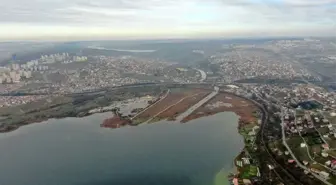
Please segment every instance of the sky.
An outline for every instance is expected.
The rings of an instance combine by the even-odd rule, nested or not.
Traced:
[[[83,40],[106,39],[141,39],[172,38],[201,38],[232,37],[256,37],[279,36],[336,36],[336,0],[0,0],[0,41],[19,40]]]

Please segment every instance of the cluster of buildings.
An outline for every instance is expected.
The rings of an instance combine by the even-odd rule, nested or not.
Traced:
[[[287,106],[295,105],[304,106],[302,107],[308,106],[316,104],[316,106],[323,105],[323,110],[336,110],[336,92],[327,91],[326,89],[310,84],[298,84],[286,85],[280,86],[282,85],[276,85],[268,84],[266,85],[260,85],[253,87],[253,84],[250,88],[264,95],[268,98],[279,101],[283,102]]]
[[[69,59],[70,58],[69,53],[58,53],[56,54],[46,55],[42,55],[38,61],[40,61],[42,63],[49,63],[62,62]]]
[[[66,63],[79,62],[83,62],[88,60],[89,59],[85,56],[70,56],[69,53],[58,53],[54,54],[48,55],[43,55],[37,60],[33,60],[35,61],[39,61],[40,63],[49,64],[59,62]]]
[[[6,66],[2,67],[0,67],[0,84],[5,83],[18,83],[23,79],[28,79],[32,77],[32,72],[37,71],[44,71],[49,70],[49,66],[45,65],[43,65],[37,60],[32,60],[22,64],[15,63],[13,60],[12,63]]]
[[[8,107],[12,106],[25,104],[31,102],[39,100],[48,97],[44,95],[35,95],[33,96],[0,96],[0,108],[3,107]]]
[[[10,68],[6,67],[0,67],[0,84],[9,83],[18,83],[23,79],[28,79],[32,77],[32,73],[33,72],[29,71],[22,70],[18,64],[12,64]]]
[[[292,137],[301,137],[300,143],[296,143],[296,146],[291,145],[289,146],[293,147],[294,154],[299,161],[298,162],[302,163],[307,168],[305,172],[308,174],[310,172],[314,173],[320,176],[324,179],[328,180],[336,177],[336,157],[335,152],[333,152],[336,148],[336,126],[328,119],[336,120],[336,113],[325,113],[330,115],[326,115],[321,112],[313,111],[308,111],[298,108],[300,109],[291,109],[287,110],[283,116],[283,125],[285,133],[288,138],[288,142],[293,143]],[[298,161],[289,161],[289,163],[293,163]],[[307,152],[303,155],[302,151]],[[294,149],[298,147],[302,149]],[[329,119],[325,118],[328,116]]]
[[[71,56],[67,53],[56,53],[58,54],[46,55],[42,55],[39,59],[35,60],[31,60],[27,62],[19,64],[14,61],[10,64],[4,67],[0,67],[0,84],[3,83],[18,83],[23,79],[28,79],[32,77],[32,72],[42,72],[49,71],[50,69],[48,64],[51,64],[57,62],[67,63],[78,62],[83,62],[88,60],[89,59],[85,56]]]
[[[53,76],[61,76],[67,80],[50,84],[50,90],[55,93],[66,93],[90,91],[108,87],[119,86],[123,85],[140,83],[161,82],[167,81],[171,82],[188,83],[192,81],[197,82],[201,76],[195,71],[194,76],[190,76],[190,78],[183,76],[183,74],[176,72],[176,68],[172,68],[171,70],[167,70],[167,67],[171,66],[172,64],[166,62],[155,60],[142,59],[130,57],[115,57],[97,56],[92,58],[92,62],[83,63],[83,65],[77,69],[71,69],[63,68],[51,70],[47,73]],[[87,60],[87,57],[80,57],[76,56],[76,60]],[[33,92],[40,92],[41,90],[37,89]],[[175,72],[174,75],[167,73],[169,72]],[[182,73],[187,73],[187,71]]]
[[[157,60],[144,59],[129,57],[112,57],[100,56],[92,57],[92,61],[83,63],[72,69],[66,67],[67,63],[71,63],[75,61],[87,61],[88,58],[84,56],[74,56],[70,57],[68,53],[61,53],[63,54],[45,55],[37,60],[33,60],[21,65],[17,64],[13,64],[3,69],[8,72],[8,74],[11,78],[7,81],[14,82],[19,82],[23,78],[30,78],[33,71],[47,70],[38,78],[36,78],[20,83],[20,88],[24,88],[25,92],[34,93],[43,93],[41,94],[55,93],[60,94],[69,93],[91,91],[103,88],[117,86],[142,83],[163,82],[172,82],[183,83],[198,82],[202,76],[201,73],[194,70],[185,70],[179,71],[169,63]],[[54,66],[50,70],[47,63],[51,63],[51,61],[61,61],[62,65]],[[16,105],[13,99],[6,99],[6,105]],[[36,84],[40,88],[35,88]],[[15,84],[6,84],[14,86]],[[7,93],[5,92],[1,91],[1,93]],[[17,87],[14,91],[18,89]]]
[[[273,149],[276,155],[285,157],[283,158],[288,161],[288,168],[295,166],[298,170],[302,170],[307,176],[313,174],[312,178],[316,177],[332,184],[336,177],[336,93],[328,91],[322,88],[309,84],[288,84],[284,85],[247,85],[250,90],[255,93],[258,92],[259,96],[268,102],[268,107],[277,107],[273,116],[278,116],[281,120],[280,124],[283,131],[282,138],[278,138],[274,140],[274,134],[269,136],[270,140],[276,141],[280,139],[287,144]],[[281,130],[276,130],[281,133]]]
[[[285,61],[281,61],[275,57],[269,56],[262,52],[254,52],[247,50],[236,50],[231,52],[227,52],[223,54],[219,54],[211,56],[209,60],[211,64],[219,66],[219,71],[223,76],[223,81],[227,82],[231,82],[243,79],[261,78],[266,79],[293,79],[302,77],[311,79],[316,77],[310,74],[306,69],[302,68],[295,67],[292,63]]]
[[[120,58],[108,57],[101,56],[93,58],[94,62],[87,63],[82,69],[71,71],[57,71],[65,75],[69,78],[65,83],[59,85],[59,90],[62,94],[62,92],[80,92],[93,90],[108,87],[139,83],[153,82],[150,77],[161,71],[167,64],[149,60],[143,60],[125,57]],[[136,76],[138,75],[142,76],[139,78]]]
[[[302,48],[308,48],[318,50],[322,50],[325,48],[326,44],[322,44],[320,40],[316,39],[306,38],[305,39],[289,40],[276,40],[269,42],[270,47],[283,49],[287,49]]]
[[[84,62],[88,60],[89,59],[85,56],[73,56],[73,61],[76,62]]]

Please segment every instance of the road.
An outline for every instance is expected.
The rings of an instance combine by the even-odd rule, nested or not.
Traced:
[[[313,126],[313,127],[317,133],[318,133],[320,137],[323,141],[324,143],[329,145],[329,144],[324,138],[320,132],[316,127],[314,123],[315,122],[312,122]],[[321,115],[322,115],[325,120],[326,118],[324,116],[324,115],[320,109],[319,111]]]
[[[149,123],[158,116],[162,113],[166,111],[172,107],[175,106],[180,103],[184,100],[188,98],[194,97],[202,93],[196,93],[198,94],[194,94],[189,96],[184,97],[177,102],[169,106],[155,115],[144,123]]]
[[[261,127],[261,131],[259,133],[257,137],[261,142],[261,146],[267,153],[269,157],[268,158],[274,167],[275,167],[274,170],[275,172],[277,167],[278,168],[288,176],[291,180],[292,181],[296,183],[296,185],[304,185],[300,182],[281,165],[278,163],[271,153],[270,149],[267,146],[267,142],[265,142],[265,134],[264,134],[266,126],[268,123],[269,116],[267,111],[264,106],[254,100],[251,99],[252,103],[253,102],[262,110],[263,114]],[[255,92],[256,96],[265,103],[269,104],[256,92]],[[278,172],[274,173],[278,176],[278,178],[283,180],[283,177],[280,176]]]
[[[205,81],[207,77],[206,73],[202,70],[200,69],[195,69],[200,72],[201,76],[201,78],[200,82],[204,82]]]
[[[336,171],[321,163],[320,163],[313,158],[310,153],[310,149],[308,144],[305,139],[302,135],[300,130],[298,128],[298,131],[299,135],[304,143],[305,143],[306,147],[305,146],[307,153],[307,154],[311,161],[313,161],[313,162],[318,164],[324,167],[330,171],[335,172],[336,172]],[[325,144],[329,144],[323,139],[323,137],[318,131],[315,127],[315,126],[314,124],[314,129],[318,132],[320,137],[325,143]],[[297,123],[296,119],[297,115],[296,117],[296,112],[294,112],[294,123],[297,128]]]
[[[327,180],[318,175],[313,172],[301,163],[296,157],[289,146],[288,145],[286,141],[286,137],[284,123],[284,119],[283,110],[281,110],[281,119],[282,123],[281,121],[282,133],[282,138],[283,144],[289,152],[292,157],[296,162],[297,166],[304,170],[310,171],[313,176],[318,179],[324,183],[328,185],[333,185],[327,181],[325,181]]]
[[[207,96],[191,107],[186,111],[180,115],[175,119],[179,122],[180,122],[186,117],[193,113],[194,111],[206,103],[211,99],[217,95],[219,91],[219,88],[218,87],[214,87],[214,91]]]
[[[283,144],[287,149],[291,155],[292,157],[296,162],[299,166],[301,168],[305,170],[311,171],[299,162],[301,161],[298,161],[294,154],[288,145],[286,141],[284,126],[284,121],[283,108],[281,110],[281,118],[282,136]],[[306,145],[307,153],[309,158],[313,161],[315,161],[311,156],[310,154],[308,145],[305,140],[302,136],[300,131],[299,130],[299,135],[303,141]],[[318,175],[316,173],[315,175],[313,174],[316,178],[322,181],[326,184],[331,184],[328,182],[324,179]],[[294,123],[296,126],[296,111],[294,114]],[[327,169],[331,169],[320,163],[319,164],[327,168]],[[280,104],[281,104],[275,97],[274,99]],[[321,138],[325,141],[319,132]],[[318,131],[315,127],[315,124],[314,127],[317,132]],[[301,166],[299,165],[300,163],[301,165]]]
[[[63,96],[70,95],[81,95],[95,93],[102,93],[107,91],[111,91],[120,89],[136,87],[140,87],[147,86],[149,87],[154,86],[173,85],[186,85],[184,86],[193,85],[213,85],[213,83],[205,83],[207,82],[199,83],[180,83],[167,82],[163,83],[141,83],[124,85],[118,86],[106,87],[98,89],[80,92],[64,93],[34,93],[20,92],[0,93],[0,96],[19,96],[46,95],[65,95]],[[221,83],[221,85],[230,85],[226,83],[225,83]]]
[[[311,161],[315,161],[314,160],[310,154],[308,143],[306,141],[302,136],[301,132],[298,128],[297,130],[298,130],[299,135],[301,138],[303,142],[306,146],[305,149],[306,147],[307,154]],[[294,113],[294,123],[297,129],[297,127],[297,121],[296,118],[297,120],[296,112],[295,110]]]

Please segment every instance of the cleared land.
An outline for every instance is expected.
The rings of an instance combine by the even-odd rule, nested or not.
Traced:
[[[165,111],[157,116],[158,119],[164,119],[168,118],[168,120],[175,120],[177,116],[184,112],[191,106],[195,104],[204,98],[208,93],[209,92],[204,92],[200,93],[196,93],[190,97],[188,97],[181,101],[181,102]]]
[[[207,103],[194,111],[192,114],[182,120],[182,122],[187,122],[191,120],[196,119],[201,117],[213,115],[217,113],[229,111],[234,112],[238,115],[240,116],[240,121],[246,123],[257,122],[257,118],[255,116],[255,112],[257,112],[258,108],[252,103],[247,100],[231,94],[221,92],[223,93],[220,93],[212,99]]]
[[[160,101],[160,102],[149,108],[144,112],[137,116],[134,121],[137,123],[140,123],[145,122],[151,119],[152,119],[151,122],[155,122],[164,119],[174,120],[177,116],[185,111],[191,106],[199,101],[211,91],[209,91],[201,89],[175,89],[171,91],[169,95]]]

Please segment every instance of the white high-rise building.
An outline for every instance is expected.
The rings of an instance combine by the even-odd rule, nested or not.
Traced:
[[[13,80],[14,83],[16,83],[20,82],[21,78],[21,76],[18,72],[17,74],[16,72],[15,77]]]
[[[13,63],[12,65],[11,63],[11,68],[14,72],[15,71],[20,69],[20,65],[18,64]]]
[[[11,80],[13,83],[17,83],[20,82],[21,77],[20,73],[18,73],[15,71],[11,71],[9,74],[9,76]]]
[[[13,79],[16,77],[16,72],[15,71],[11,71],[10,73],[9,71],[9,76],[12,80]]]
[[[32,75],[31,71],[25,71],[23,76],[28,79],[29,78],[33,77],[32,76]]]
[[[9,77],[7,77],[5,81],[5,83],[12,83],[12,79]]]

